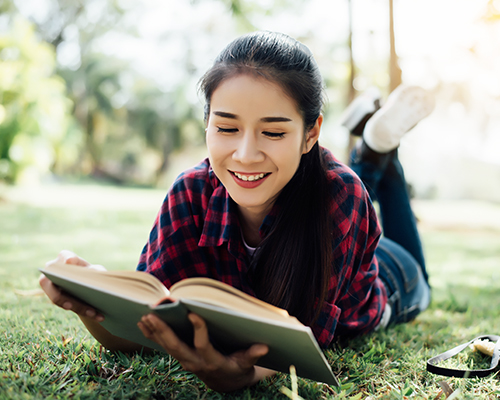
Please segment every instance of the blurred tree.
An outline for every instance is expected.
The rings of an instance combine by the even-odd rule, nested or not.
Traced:
[[[486,9],[484,14],[482,18],[485,22],[496,23],[496,22],[500,22],[500,2],[497,0],[489,0],[486,6]]]
[[[16,10],[16,8],[11,0],[0,0],[0,14],[7,14],[11,13]]]
[[[349,22],[348,29],[348,39],[349,65],[350,74],[349,75],[349,82],[346,101],[345,106],[349,105],[353,101],[356,96],[356,90],[354,86],[354,80],[356,76],[356,67],[353,52],[353,19],[352,0],[348,0],[348,18]],[[354,147],[357,140],[356,136],[350,135],[348,137],[347,155],[349,155]]]
[[[348,29],[349,29],[348,36],[348,41],[349,63],[350,70],[349,79],[349,90],[347,96],[347,104],[353,101],[356,95],[356,91],[354,87],[354,80],[356,76],[356,67],[353,54],[353,21],[352,0],[348,0],[348,18],[349,22]]]
[[[56,161],[59,153],[71,150],[71,142],[78,143],[78,132],[73,130],[70,141],[66,136],[71,120],[68,115],[72,103],[65,95],[64,81],[55,75],[55,54],[53,48],[37,38],[31,25],[19,17],[13,20],[7,32],[0,35],[0,179],[10,182],[39,179],[40,175],[47,172]]]
[[[106,120],[114,118],[116,114],[112,102],[112,96],[121,88],[118,79],[118,75],[123,67],[119,61],[98,55],[93,54],[84,57],[84,61],[76,71],[69,69],[61,69],[60,74],[65,80],[70,94],[74,101],[73,115],[77,118],[85,134],[85,146],[79,157],[79,163],[86,172],[96,173],[102,170],[101,164],[104,150],[103,145],[107,136],[113,132],[107,131],[110,127]]]
[[[149,147],[158,151],[154,179],[157,184],[169,166],[169,156],[175,150],[190,146],[202,145],[204,141],[204,126],[198,109],[193,107],[186,99],[185,93],[187,92],[186,83],[180,85],[166,97],[162,94],[149,81],[139,81],[135,89],[136,96],[129,109],[129,123],[132,130],[143,129],[146,142]],[[128,153],[139,161],[142,155]],[[152,162],[152,154],[143,158]]]
[[[54,170],[59,173],[67,171],[70,158],[75,166],[72,170],[105,177],[116,182],[133,181],[139,183],[153,184],[159,181],[168,166],[168,161],[171,154],[186,144],[202,143],[204,135],[201,119],[201,108],[199,102],[187,93],[192,93],[194,77],[198,77],[207,66],[198,61],[204,54],[203,45],[216,28],[212,20],[205,19],[198,27],[193,20],[189,30],[167,24],[155,39],[167,51],[172,48],[178,52],[166,61],[159,56],[157,63],[172,75],[171,67],[176,70],[175,77],[168,76],[168,84],[163,76],[152,76],[148,79],[138,73],[136,60],[124,61],[112,49],[114,41],[119,46],[126,42],[133,42],[138,36],[138,16],[145,9],[142,3],[123,0],[0,0],[0,9],[12,14],[17,10],[35,24],[38,36],[55,47],[57,58],[58,72],[64,79],[69,97],[74,101],[72,113],[78,123],[68,126],[71,132],[83,131],[84,139],[80,143],[79,153],[57,154]],[[236,30],[245,31],[255,30],[261,15],[271,15],[305,0],[279,0],[267,3],[253,0],[183,0],[191,5],[222,4],[231,13]],[[173,0],[168,0],[166,12],[170,13],[169,4],[175,9]]]
[[[396,46],[395,34],[394,25],[394,0],[389,0],[389,30],[390,42],[389,44],[390,48],[389,71],[389,75],[390,79],[389,84],[389,92],[391,92],[402,83],[402,72],[399,66],[398,55],[397,57]]]
[[[152,82],[142,77],[126,62],[99,51],[99,45],[103,39],[128,40],[136,36],[135,19],[129,16],[134,11],[124,9],[121,4],[126,2],[115,0],[104,1],[100,0],[43,0],[44,13],[36,13],[35,1],[24,0],[15,4],[35,24],[41,37],[56,48],[59,64],[58,72],[66,82],[68,92],[74,103],[73,113],[85,134],[84,144],[79,155],[74,160],[81,172],[108,179],[118,183],[132,182],[144,184],[155,184],[167,167],[169,154],[183,146],[184,141],[181,137],[185,132],[184,126],[190,124],[195,113],[192,106],[182,99],[182,82],[177,83],[171,91],[162,91]],[[203,129],[199,129],[198,137],[203,138]],[[189,58],[187,53],[185,62],[189,65]]]
[[[246,31],[253,31],[259,29],[253,21],[253,20],[264,15],[278,14],[281,11],[291,7],[296,7],[300,4],[304,4],[305,0],[276,0],[265,3],[266,2],[251,0],[220,0],[225,4],[232,14],[235,19],[236,19],[241,30]],[[204,0],[196,0],[200,2]]]
[[[96,41],[111,30],[127,29],[128,33],[134,31],[129,27],[125,28],[122,19],[124,13],[117,1],[101,1],[91,0],[84,2],[77,0],[52,0],[44,2],[45,12],[41,14],[24,10],[37,27],[37,32],[56,49],[58,56],[58,71],[66,82],[67,90],[74,103],[73,113],[85,134],[84,145],[75,161],[81,172],[112,177],[111,173],[106,173],[102,163],[103,155],[105,151],[103,147],[121,115],[115,112],[112,102],[112,96],[120,90],[119,73],[126,68],[126,63],[100,55],[94,48]],[[30,0],[24,3],[17,3],[22,12],[24,7],[29,7]]]

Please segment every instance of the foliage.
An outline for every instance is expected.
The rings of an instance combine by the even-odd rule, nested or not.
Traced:
[[[177,363],[163,354],[129,356],[107,353],[90,337],[77,318],[50,305],[47,299],[36,296],[38,274],[36,269],[63,247],[72,249],[92,261],[101,263],[112,269],[128,269],[134,266],[156,210],[155,206],[143,206],[162,200],[162,191],[75,187],[64,190],[80,194],[65,202],[73,206],[62,208],[43,208],[7,202],[0,203],[0,217],[4,229],[0,233],[0,326],[5,327],[0,336],[0,398],[12,399],[37,398],[82,398],[229,399],[286,399],[283,388],[293,388],[288,374],[279,374],[251,388],[224,395],[209,390],[191,374],[182,371]],[[342,385],[338,388],[298,378],[297,394],[304,399],[445,399],[440,382],[446,382],[460,399],[495,399],[500,393],[499,377],[466,380],[442,377],[425,372],[425,360],[483,333],[500,333],[500,309],[498,268],[500,231],[496,229],[464,229],[446,228],[435,226],[424,229],[424,240],[434,292],[431,308],[413,322],[335,345],[326,355]],[[465,351],[450,361],[450,366],[465,368],[479,368],[489,365],[489,360],[481,355]],[[86,193],[87,198],[99,198],[99,207],[91,207],[84,201],[77,205],[74,200],[82,198],[81,193]],[[128,204],[112,207],[121,199],[129,199]]]
[[[178,88],[172,93],[163,93],[150,81],[140,77],[128,68],[123,61],[99,54],[91,54],[83,58],[80,68],[75,71],[65,70],[60,73],[65,79],[75,104],[74,113],[85,133],[86,141],[80,156],[82,172],[105,177],[119,183],[132,182],[146,184],[156,184],[166,170],[170,153],[183,147],[185,139],[191,135],[191,144],[201,143],[202,126],[192,106],[185,101],[182,91]],[[129,77],[129,87],[123,87]],[[186,128],[191,128],[192,132],[186,132]]]
[[[500,6],[497,0],[489,0],[487,6],[486,5],[486,10],[482,18],[484,21],[492,23],[496,23],[500,21]]]
[[[24,169],[29,171],[33,181],[51,171],[59,175],[69,174],[93,174],[120,183],[157,184],[166,170],[170,154],[186,144],[202,143],[203,133],[200,109],[185,99],[185,81],[176,82],[169,91],[160,90],[151,79],[144,78],[126,61],[100,52],[98,44],[107,36],[116,35],[115,39],[122,40],[135,36],[135,30],[129,21],[131,12],[127,14],[117,1],[92,1],[56,0],[41,2],[45,13],[35,13],[34,2],[3,1],[0,6],[9,18],[18,21],[2,36],[1,55],[3,61],[0,73],[0,135],[0,180],[14,182]],[[30,19],[30,25],[19,16],[20,11]],[[184,61],[189,65],[189,48]],[[53,74],[57,69],[58,77]]]
[[[14,181],[37,178],[39,174],[46,172],[56,163],[63,164],[65,160],[57,156],[73,151],[79,140],[79,131],[70,129],[71,119],[69,114],[71,103],[65,94],[64,81],[55,75],[55,52],[50,46],[38,40],[32,26],[18,16],[13,22],[9,31],[0,35],[0,180]]]
[[[195,9],[212,3],[227,11],[218,25],[201,14],[185,28],[167,25],[162,27],[161,38],[156,39],[167,52],[171,46],[178,50],[169,62],[159,57],[156,64],[170,63],[165,70],[172,74],[168,67],[176,68],[176,76],[163,78],[148,76],[139,69],[131,49],[128,57],[113,51],[113,44],[132,43],[136,40],[143,40],[137,19],[145,9],[143,4],[121,0],[90,0],[84,2],[77,0],[2,0],[0,8],[10,20],[21,14],[30,21],[32,35],[36,35],[39,44],[52,54],[50,62],[42,61],[37,64],[52,68],[64,81],[70,102],[60,108],[62,122],[55,118],[50,118],[51,124],[58,127],[58,135],[43,152],[51,160],[40,167],[28,156],[26,167],[38,176],[50,171],[58,175],[93,175],[120,183],[155,185],[163,180],[172,154],[186,146],[203,144],[203,128],[201,103],[192,97],[195,92],[194,83],[206,68],[211,53],[206,50],[207,38],[219,36],[224,32],[224,44],[227,36],[261,28],[262,15],[268,17],[295,6],[303,6],[303,0],[281,0],[269,3],[250,0],[183,0]],[[3,126],[11,132],[4,135],[3,142],[10,143],[21,131],[17,126],[27,119],[15,111],[7,113],[13,125]],[[0,166],[0,178],[13,180],[16,170],[10,159]],[[45,126],[40,126],[40,136],[47,136]],[[25,146],[26,139],[20,134],[18,141]],[[53,78],[59,82],[59,91],[63,91],[61,79]],[[219,25],[228,25],[222,31]]]
[[[171,92],[163,92],[151,81],[141,76],[125,61],[96,50],[100,41],[107,36],[115,35],[115,40],[126,40],[136,36],[135,29],[128,20],[135,10],[126,12],[117,1],[92,1],[84,3],[72,0],[58,0],[51,3],[51,11],[45,20],[36,21],[39,32],[61,52],[74,53],[73,60],[67,60],[67,64],[58,66],[61,76],[65,79],[69,93],[75,104],[73,113],[85,133],[85,144],[78,159],[81,172],[107,178],[119,183],[131,182],[145,184],[157,184],[166,169],[170,153],[181,148],[184,144],[185,125],[193,127],[195,142],[199,142],[202,135],[201,123],[195,124],[193,107],[184,100],[181,88],[186,84],[180,81]]]

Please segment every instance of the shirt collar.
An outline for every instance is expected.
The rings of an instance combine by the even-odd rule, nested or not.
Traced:
[[[228,248],[231,253],[237,254],[242,246],[241,232],[236,205],[229,195],[226,189],[216,176],[211,166],[208,171],[209,181],[213,191],[208,204],[204,222],[203,229],[198,245],[201,247],[211,247],[220,246],[225,242],[229,242]],[[268,233],[275,220],[277,213],[277,207],[276,204],[265,218],[260,229],[260,234],[262,238]]]
[[[225,242],[230,242],[230,248],[233,241],[237,247],[240,233],[239,223],[236,211],[236,206],[230,197],[226,189],[218,179],[213,171],[212,167],[209,167],[208,175],[210,184],[213,189],[207,208],[202,233],[198,245],[201,247],[213,247],[222,245]]]

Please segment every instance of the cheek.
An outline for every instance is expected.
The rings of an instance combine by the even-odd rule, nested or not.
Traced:
[[[281,178],[288,183],[293,177],[298,169],[301,159],[301,154],[295,152],[292,154],[288,154],[288,157],[282,159],[281,169],[284,173]]]
[[[293,177],[297,170],[299,166],[301,158],[300,157],[295,157],[289,160],[289,164],[290,166],[288,170],[289,172],[289,177],[290,179]]]
[[[209,160],[212,168],[218,178],[222,181],[223,179],[224,171],[228,168],[228,164],[230,161],[231,153],[229,149],[228,143],[222,139],[219,135],[207,134],[206,139],[206,143],[208,155]]]
[[[302,148],[301,144],[297,142],[289,144],[285,146],[277,146],[275,153],[275,159],[281,164],[282,168],[287,167],[287,170],[292,171],[296,170],[300,162],[302,155]]]
[[[206,137],[206,144],[208,153],[210,158],[216,158],[218,153],[220,153],[221,148],[221,144],[220,144],[218,139],[217,141],[216,135],[212,134],[209,132],[207,132]]]

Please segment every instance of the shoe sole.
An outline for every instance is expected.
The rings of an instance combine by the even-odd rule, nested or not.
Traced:
[[[392,92],[384,106],[378,111],[373,116],[368,122],[366,128],[371,130],[371,135],[377,143],[366,143],[376,151],[389,151],[397,147],[401,138],[419,122],[433,111],[434,107],[434,99],[428,92],[421,88],[416,86],[399,86],[396,90]]]
[[[340,124],[348,129],[350,133],[357,136],[361,136],[363,129],[358,129],[360,126],[364,128],[367,121],[379,108],[380,96],[378,89],[372,88],[354,99],[346,109],[345,109],[340,118]]]

